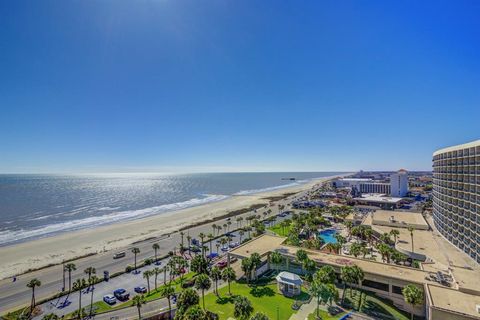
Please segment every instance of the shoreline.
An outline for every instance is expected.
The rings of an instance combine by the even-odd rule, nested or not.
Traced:
[[[272,201],[268,198],[281,196],[287,193],[298,193],[312,188],[316,185],[335,178],[340,175],[317,178],[304,184],[248,195],[235,195],[223,200],[204,204],[197,206],[167,212],[157,215],[129,221],[119,222],[87,229],[72,231],[39,239],[7,245],[0,247],[0,280],[14,275],[28,272],[43,268],[47,265],[58,264],[65,260],[74,260],[87,255],[101,253],[122,248],[127,248],[133,244],[145,241],[218,220],[227,215],[235,216],[237,211],[257,205],[267,205]]]

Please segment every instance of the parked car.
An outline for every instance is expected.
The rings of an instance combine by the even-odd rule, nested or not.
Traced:
[[[234,248],[240,245],[239,244],[238,242],[232,242],[229,246],[230,248]]]
[[[129,294],[125,289],[121,288],[114,291],[114,295],[118,300],[123,301],[128,300],[129,298]]]
[[[182,288],[185,288],[183,289],[193,287],[195,284],[195,279],[191,279],[186,281],[182,284]]]
[[[113,295],[109,294],[108,294],[103,297],[103,301],[108,304],[111,305],[115,304],[117,300]]]
[[[223,260],[219,262],[218,261],[217,266],[221,269],[227,266],[227,261],[225,260]]]
[[[144,286],[137,286],[139,287],[135,287],[134,290],[137,294],[138,293],[142,294],[147,292],[147,288]]]

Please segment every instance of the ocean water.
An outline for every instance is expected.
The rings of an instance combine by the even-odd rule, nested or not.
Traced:
[[[222,173],[165,175],[157,174],[117,174],[95,175],[0,175],[0,245],[4,245],[79,229],[136,219],[225,199],[234,195],[247,195],[307,183],[313,179],[340,174],[336,172],[307,172],[303,173]],[[282,180],[287,177],[295,177],[296,181]]]

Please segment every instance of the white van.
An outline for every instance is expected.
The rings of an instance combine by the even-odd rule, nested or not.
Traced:
[[[124,251],[120,252],[118,252],[114,254],[113,258],[115,259],[122,258],[126,256],[126,252]]]

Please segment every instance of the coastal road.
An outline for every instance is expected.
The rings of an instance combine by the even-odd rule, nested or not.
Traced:
[[[112,274],[118,272],[124,271],[126,266],[133,263],[133,255],[130,251],[132,247],[137,247],[141,250],[137,257],[137,261],[141,261],[146,258],[151,258],[154,254],[152,247],[153,243],[157,242],[161,246],[158,255],[162,256],[179,247],[181,240],[180,232],[175,232],[168,237],[157,240],[149,240],[131,245],[121,250],[105,252],[73,261],[78,269],[72,273],[72,283],[79,278],[87,278],[83,271],[88,267],[94,267],[97,272],[97,276],[102,277],[105,270]],[[59,265],[32,272],[19,276],[14,283],[11,278],[0,281],[0,314],[15,310],[20,307],[29,305],[31,294],[31,290],[25,286],[31,279],[35,278],[39,279],[42,283],[41,287],[36,288],[36,293],[37,301],[50,297],[55,294],[60,292],[63,286],[63,280],[62,265]],[[193,238],[198,239],[198,234],[203,232],[205,234],[212,233],[212,223],[219,225],[227,223],[227,219],[223,219],[210,223],[193,227],[185,231],[185,243],[187,233]],[[260,214],[263,218],[263,212],[268,209],[272,210],[271,216],[278,214],[278,205],[289,205],[293,200],[304,196],[309,190],[306,190],[274,203],[265,209],[257,210],[256,214]],[[114,261],[113,256],[116,251],[127,251],[127,257],[115,260]],[[230,228],[235,229],[237,225],[235,219],[237,218],[232,216]],[[248,212],[237,216],[247,217],[255,212]],[[68,277],[66,274],[66,287],[68,290]]]

